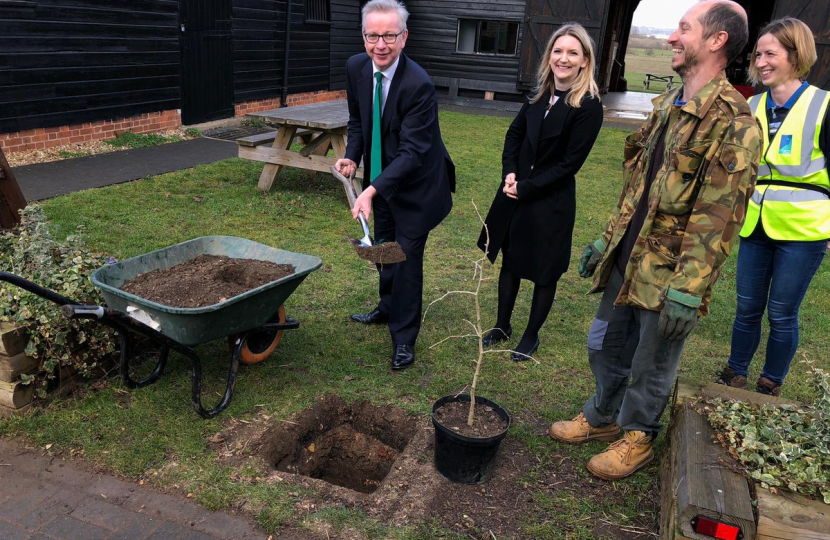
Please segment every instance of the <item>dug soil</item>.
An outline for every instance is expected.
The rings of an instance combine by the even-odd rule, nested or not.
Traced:
[[[278,264],[267,261],[231,258],[230,257],[204,254],[167,269],[156,270],[139,275],[123,285],[121,289],[138,297],[171,307],[190,308],[202,307],[220,303],[243,293],[295,273],[295,267],[288,264]]]
[[[344,403],[342,399],[331,395],[320,397],[315,405],[289,418],[263,412],[245,420],[225,416],[222,429],[208,438],[209,447],[217,456],[219,466],[248,471],[239,481],[249,482],[252,470],[256,481],[288,491],[296,497],[294,518],[285,521],[276,538],[312,540],[327,539],[366,540],[380,536],[362,534],[348,527],[340,531],[314,519],[315,513],[328,510],[356,509],[389,527],[427,528],[417,537],[442,538],[449,531],[449,537],[476,540],[537,540],[541,538],[601,538],[607,540],[649,540],[657,537],[659,496],[657,465],[650,465],[650,483],[608,482],[596,479],[584,470],[585,452],[573,452],[573,448],[550,441],[547,432],[550,420],[514,411],[512,419],[550,448],[543,457],[530,453],[526,445],[509,436],[501,444],[493,477],[485,484],[473,485],[453,484],[433,469],[434,430],[427,418],[413,417],[390,405],[379,407],[363,402]],[[567,507],[573,504],[596,509],[592,516],[575,522]],[[630,512],[628,516],[609,515],[605,510],[609,504],[624,505]],[[605,450],[605,444],[587,443],[589,454]],[[259,511],[244,502],[237,509],[255,514]],[[329,467],[319,468],[323,455],[329,455]],[[431,534],[432,525],[443,529],[439,537]],[[351,467],[343,466],[351,459]]]
[[[373,493],[386,476],[400,453],[404,450],[416,431],[416,420],[395,407],[377,407],[365,402],[348,404],[337,396],[329,395],[302,413],[292,423],[280,423],[269,429],[261,439],[260,455],[277,470],[319,479],[363,493]]]
[[[470,403],[458,401],[446,403],[435,411],[435,418],[443,426],[465,437],[478,438],[488,438],[500,434],[508,427],[508,423],[491,407],[479,404],[475,408],[473,427],[467,425]]]

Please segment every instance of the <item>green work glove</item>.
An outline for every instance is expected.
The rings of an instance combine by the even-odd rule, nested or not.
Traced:
[[[698,320],[697,309],[682,304],[669,299],[666,299],[662,310],[659,317],[658,326],[659,335],[664,339],[671,341],[681,340],[686,338],[691,331],[696,325]]]
[[[585,248],[578,267],[578,272],[580,277],[587,278],[592,276],[604,252],[606,247],[602,239],[600,239]]]

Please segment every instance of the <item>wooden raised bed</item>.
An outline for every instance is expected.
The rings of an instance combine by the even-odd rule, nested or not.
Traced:
[[[10,323],[2,322],[0,326],[0,416],[7,416],[12,414],[25,412],[30,407],[34,394],[34,386],[20,384],[20,375],[34,373],[37,369],[40,362],[28,356],[24,352],[28,342],[24,330]]]
[[[665,540],[709,540],[713,537],[695,533],[691,522],[699,515],[740,527],[742,535],[738,540],[830,540],[830,506],[781,489],[777,495],[751,483],[744,475],[734,469],[734,462],[714,436],[714,431],[709,422],[692,408],[692,402],[699,397],[717,397],[760,404],[783,404],[791,401],[715,384],[698,385],[679,379],[675,390],[668,439],[669,447],[661,465],[661,524],[660,539]],[[757,519],[753,508],[757,500]]]

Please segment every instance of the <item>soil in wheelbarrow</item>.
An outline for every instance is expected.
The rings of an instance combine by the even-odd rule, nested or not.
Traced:
[[[139,275],[121,287],[124,291],[154,302],[172,307],[193,308],[213,305],[294,273],[295,267],[289,264],[280,264],[258,260],[232,258],[221,256],[204,254],[167,269],[156,270]]]

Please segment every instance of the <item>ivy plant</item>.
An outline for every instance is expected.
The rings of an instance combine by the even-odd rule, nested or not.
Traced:
[[[23,382],[36,384],[37,395],[44,398],[49,380],[59,374],[61,366],[67,366],[88,378],[99,372],[102,360],[116,350],[115,334],[107,327],[92,321],[66,319],[56,304],[6,282],[0,282],[0,320],[12,322],[26,329],[29,340],[25,353],[41,361],[37,374],[22,376]],[[90,282],[90,272],[108,263],[108,257],[89,251],[81,238],[82,228],[61,242],[50,234],[42,208],[33,204],[21,211],[21,224],[11,231],[0,231],[0,270],[12,273],[79,303],[103,305],[103,298]]]
[[[702,407],[729,452],[744,466],[748,475],[767,489],[785,488],[812,497],[822,498],[826,504],[830,504],[830,374],[814,366],[812,373],[819,395],[813,405],[758,405],[745,402],[735,402],[712,399]]]

